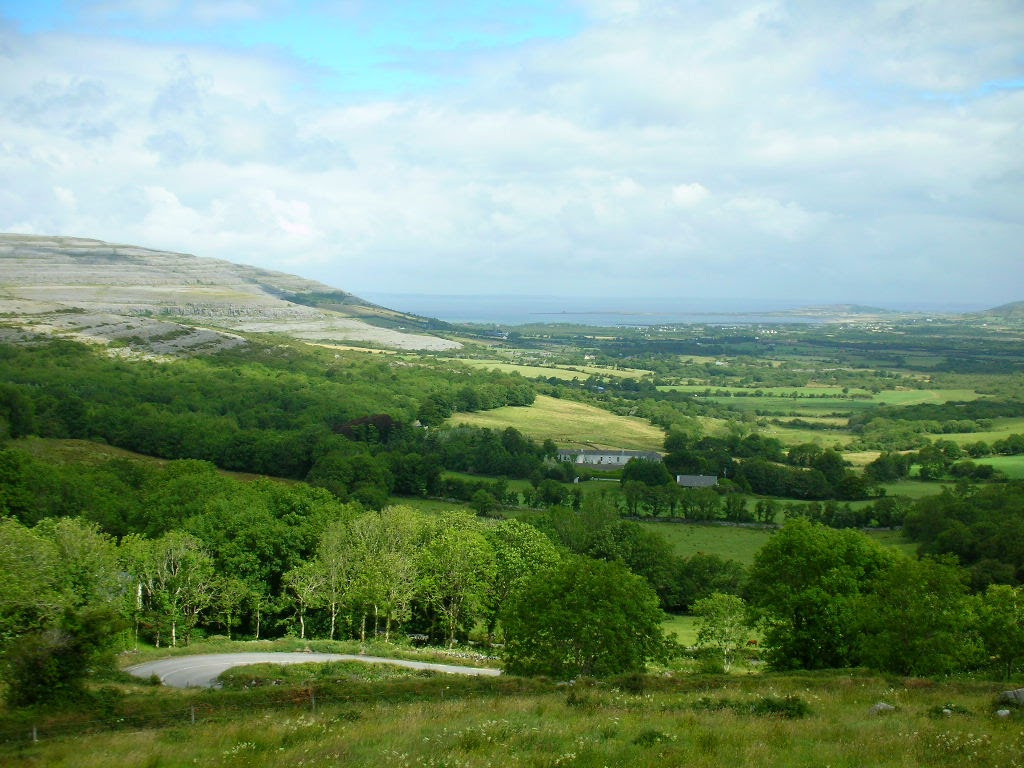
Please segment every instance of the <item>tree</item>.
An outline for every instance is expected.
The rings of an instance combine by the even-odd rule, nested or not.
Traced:
[[[755,506],[755,519],[764,524],[774,524],[777,516],[779,507],[777,501],[773,499],[759,499]]]
[[[34,407],[31,399],[20,387],[10,384],[0,383],[0,439],[5,437],[18,438],[31,434],[34,428]]]
[[[659,460],[654,461],[640,458],[630,458],[622,469],[622,482],[633,481],[642,483],[649,486],[660,486],[672,482],[672,478],[663,462]]]
[[[839,452],[833,449],[826,449],[819,455],[812,460],[811,467],[821,472],[825,477],[829,485],[834,487],[842,481],[846,473],[847,463]]]
[[[226,633],[229,640],[231,639],[232,628],[239,623],[239,615],[244,605],[252,599],[252,591],[247,583],[241,579],[231,576],[217,578],[214,582],[212,604],[213,614],[217,622],[225,627]]]
[[[156,540],[147,540],[137,536],[126,537],[121,546],[122,561],[138,586],[138,606],[141,615],[152,620],[156,646],[160,646],[163,630],[169,630],[172,648],[177,645],[179,629],[186,644],[202,612],[209,607],[213,596],[213,560],[196,537],[180,531],[173,531]]]
[[[565,559],[555,568],[533,575],[510,601],[502,615],[505,638],[505,671],[518,675],[546,675],[563,680],[581,676],[604,677],[623,673],[643,671],[647,660],[666,658],[670,646],[661,627],[663,616],[657,596],[644,580],[615,563],[574,556]]]
[[[736,595],[715,592],[708,597],[697,601],[691,606],[691,611],[698,619],[697,645],[714,649],[721,654],[724,671],[729,672],[734,658],[738,650],[745,646],[750,632],[745,619],[746,603],[742,598]]]
[[[4,574],[0,581],[0,650],[7,643],[29,632],[42,629],[53,623],[61,614],[66,598],[62,591],[59,552],[54,544],[14,520],[0,518],[0,573]]]
[[[487,608],[488,638],[493,636],[500,614],[511,596],[521,589],[523,584],[536,573],[550,568],[558,562],[559,554],[551,540],[534,527],[515,519],[507,519],[486,530],[484,534],[495,554],[495,577]]]
[[[712,520],[718,518],[722,505],[722,497],[712,488],[685,488],[680,496],[680,504],[687,520]]]
[[[481,488],[474,492],[470,501],[470,505],[480,516],[486,516],[498,508],[498,500],[489,492]]]
[[[484,607],[493,582],[495,565],[493,549],[481,533],[472,525],[456,518],[442,521],[442,528],[427,544],[419,558],[420,574],[420,592],[429,606],[440,616],[448,645],[455,646],[458,631],[479,615]]]
[[[398,506],[360,516],[345,528],[347,553],[342,554],[336,544],[333,549],[341,556],[349,558],[350,580],[348,603],[360,613],[360,638],[365,641],[367,612],[372,610],[374,636],[377,632],[379,620],[383,617],[385,640],[389,640],[393,625],[406,620],[410,616],[412,602],[415,596],[419,571],[417,555],[426,537],[427,522],[421,514],[410,508]]]
[[[120,617],[108,606],[99,605],[76,610],[67,607],[59,619],[46,628],[21,635],[9,645],[3,657],[3,676],[7,684],[6,699],[13,706],[28,706],[53,702],[61,702],[80,697],[84,691],[83,683],[88,673],[107,652],[111,641],[121,627]]]
[[[950,559],[899,557],[875,579],[866,593],[859,598],[855,656],[859,663],[883,671],[906,675],[940,675],[960,671],[970,666],[977,651],[971,629],[975,621],[965,582],[968,575]]]
[[[978,627],[986,657],[999,668],[1005,679],[1009,679],[1016,665],[1024,656],[1024,588],[1005,585],[994,584],[989,586],[980,598],[978,609]]]
[[[674,573],[675,601],[669,608],[674,611],[689,611],[695,602],[708,597],[714,593],[738,594],[746,576],[743,566],[733,560],[725,559],[717,555],[698,552],[687,558],[678,560],[675,565]]]
[[[744,522],[753,520],[753,515],[748,511],[746,497],[738,493],[729,493],[724,498],[724,515],[726,520],[737,522]]]
[[[34,531],[53,543],[59,559],[62,585],[67,595],[67,604],[75,606],[91,605],[96,606],[105,605],[114,610],[120,605],[123,590],[122,575],[118,563],[116,545],[111,537],[101,532],[96,524],[76,518],[46,518],[35,527]]]
[[[327,607],[330,618],[329,639],[334,640],[336,631],[338,617],[344,603],[350,599],[358,576],[357,557],[350,534],[350,521],[337,521],[328,526],[323,532],[316,550],[315,566],[323,578],[322,593],[322,602]]]
[[[768,661],[778,669],[817,669],[849,666],[854,661],[855,602],[862,590],[891,563],[894,555],[861,533],[851,530],[836,530],[798,518],[789,521],[758,551],[750,571],[748,584],[749,600],[756,614],[763,622]]]
[[[0,646],[8,704],[24,706],[63,700],[79,695],[87,672],[102,660],[120,626],[117,610],[117,593],[108,578],[109,540],[81,521],[55,521],[44,531],[30,530],[12,520],[0,520]],[[79,542],[65,535],[76,530],[83,535]]]
[[[284,578],[284,585],[293,598],[300,627],[300,639],[306,639],[306,626],[305,619],[307,610],[322,604],[322,590],[326,579],[321,569],[316,567],[316,563],[310,562],[297,567],[288,572]]]

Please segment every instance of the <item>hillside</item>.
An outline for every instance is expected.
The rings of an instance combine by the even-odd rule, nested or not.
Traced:
[[[279,333],[318,343],[367,343],[404,349],[445,349],[459,346],[456,342],[405,330],[431,327],[431,321],[379,307],[350,294],[311,280],[220,260],[78,238],[0,234],[0,314],[7,325],[5,336],[41,333],[61,334],[93,341],[120,343],[139,351],[157,354],[186,354],[232,347],[245,343],[239,333]]]
[[[1024,301],[1017,301],[995,307],[978,313],[980,315],[988,317],[1015,318],[1024,318]]]

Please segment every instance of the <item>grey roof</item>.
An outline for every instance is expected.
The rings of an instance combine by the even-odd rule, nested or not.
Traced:
[[[713,475],[676,475],[676,481],[678,485],[686,487],[712,487],[718,485],[718,477]]]

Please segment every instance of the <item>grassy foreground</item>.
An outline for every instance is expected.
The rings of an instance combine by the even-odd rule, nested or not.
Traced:
[[[1024,718],[1019,711],[1004,719],[995,716],[995,694],[1010,685],[969,681],[939,683],[854,674],[666,675],[628,678],[606,684],[583,681],[567,686],[508,678],[475,680],[419,673],[381,676],[371,682],[344,676],[333,683],[311,673],[311,683],[302,686],[288,679],[246,690],[178,691],[124,685],[123,699],[110,706],[106,725],[52,734],[41,728],[39,741],[5,739],[0,746],[0,763],[7,765],[97,767],[224,765],[229,766],[466,766],[742,766],[1018,766],[1024,764]],[[159,706],[163,719],[133,720],[132,711]],[[870,708],[882,701],[896,710],[874,715]]]

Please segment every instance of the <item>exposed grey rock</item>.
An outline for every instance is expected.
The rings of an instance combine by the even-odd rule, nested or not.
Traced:
[[[1007,709],[999,709],[996,713],[997,717],[1004,718],[1008,718],[1011,714],[1011,710]]]
[[[998,701],[1002,703],[1010,704],[1018,706],[1024,705],[1024,688],[1006,691],[1005,691],[1000,694]]]
[[[406,330],[400,323],[417,319],[370,304],[351,294],[309,279],[216,259],[77,238],[0,234],[0,315],[9,328],[46,334],[59,334],[97,343],[124,342],[135,351],[158,355],[174,355],[229,348],[246,342],[232,331],[282,334],[329,346],[361,341],[401,349],[447,350],[462,346],[457,342]],[[315,296],[331,296],[331,308],[321,309],[308,305]],[[394,327],[373,326],[363,318],[391,323]]]
[[[895,711],[896,707],[884,702],[878,702],[870,708],[869,712],[874,715],[884,714],[888,712]]]

